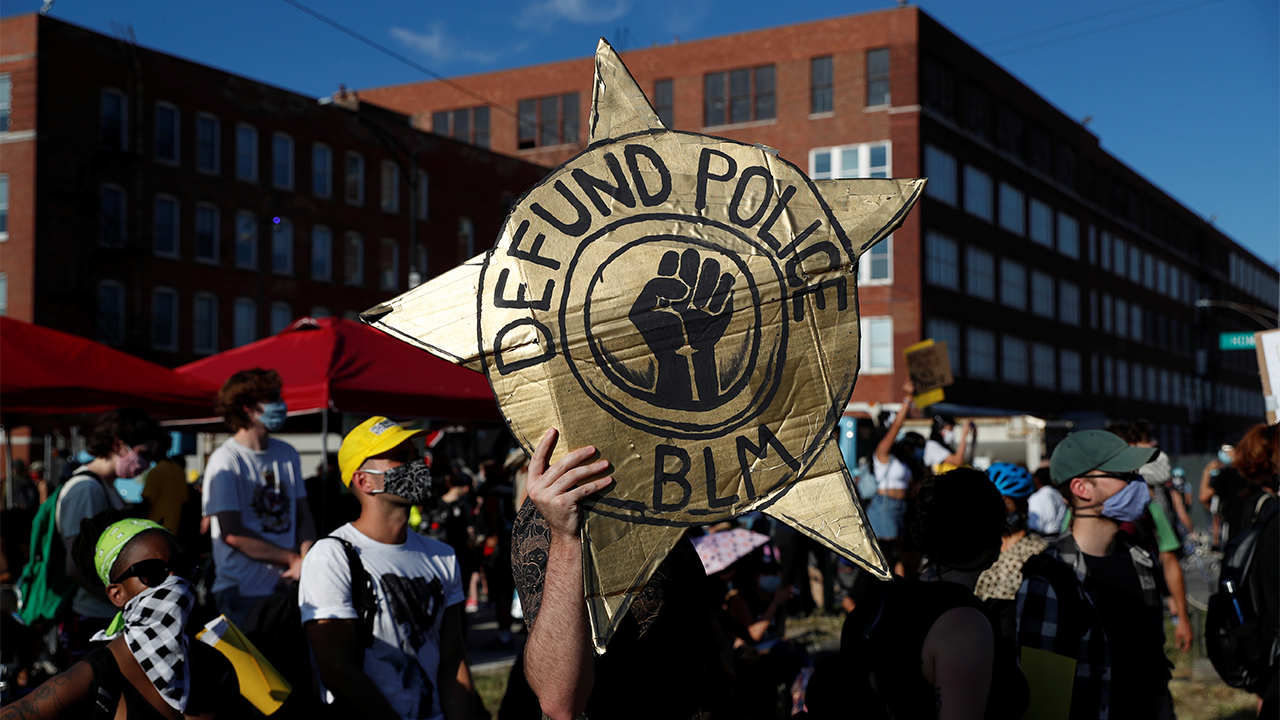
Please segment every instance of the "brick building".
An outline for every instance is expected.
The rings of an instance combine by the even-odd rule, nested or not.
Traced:
[[[321,101],[131,44],[47,17],[23,14],[0,21],[0,113],[0,202],[0,300],[7,315],[100,340],[171,367],[264,337],[303,315],[351,316],[406,290],[413,276],[437,275],[490,246],[512,201],[546,173],[541,166],[415,129],[404,115],[365,103],[349,94]]]
[[[1218,332],[1260,329],[1243,314],[1195,305],[1202,298],[1276,309],[1278,272],[1101,148],[1099,138],[915,6],[626,52],[623,59],[667,126],[771,146],[814,178],[927,176],[927,195],[893,238],[863,259],[859,294],[864,346],[854,408],[897,401],[905,375],[898,353],[926,336],[947,341],[958,383],[947,391],[949,410],[977,414],[1026,413],[1081,421],[1149,417],[1167,449],[1185,451],[1230,439],[1263,416],[1253,353],[1218,351]],[[587,58],[434,82],[361,90],[360,97],[411,115],[417,126],[543,165],[554,166],[585,149],[594,62]],[[454,84],[492,100],[481,108]]]

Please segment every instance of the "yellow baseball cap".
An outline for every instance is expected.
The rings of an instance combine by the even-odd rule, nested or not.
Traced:
[[[368,419],[349,432],[343,441],[338,453],[338,460],[343,483],[349,486],[355,473],[367,459],[393,449],[405,441],[423,432],[422,430],[409,430],[382,416],[375,416]]]

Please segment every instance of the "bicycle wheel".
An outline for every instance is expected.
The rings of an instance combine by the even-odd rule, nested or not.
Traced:
[[[1192,606],[1200,610],[1207,610],[1209,598],[1216,592],[1221,568],[1221,556],[1216,553],[1206,553],[1202,555],[1189,555],[1180,562],[1183,571],[1187,602]]]

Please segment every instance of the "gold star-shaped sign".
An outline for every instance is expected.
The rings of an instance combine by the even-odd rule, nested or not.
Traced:
[[[811,180],[769,148],[665,128],[614,50],[602,39],[598,45],[589,148],[551,173],[513,207],[494,249],[363,315],[365,321],[434,354],[486,374],[510,429],[523,446],[531,449],[550,425],[562,431],[558,452],[590,444],[612,463],[615,482],[591,501],[582,527],[585,589],[596,650],[602,652],[624,612],[687,528],[762,509],[884,579],[890,574],[857,500],[833,432],[852,391],[858,370],[859,324],[855,283],[859,256],[899,226],[925,186],[922,179]]]

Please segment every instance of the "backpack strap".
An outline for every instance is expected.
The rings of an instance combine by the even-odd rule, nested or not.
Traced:
[[[347,557],[350,569],[352,588],[351,594],[353,607],[357,614],[358,621],[357,626],[363,646],[371,647],[373,643],[373,623],[377,611],[376,596],[376,587],[371,576],[366,570],[353,544],[340,537],[329,535],[325,539],[333,539],[341,544]]]
[[[93,682],[91,686],[92,713],[89,717],[95,720],[114,718],[118,708],[124,681],[118,664],[112,652],[106,646],[87,653],[83,659],[91,668],[93,675]]]

